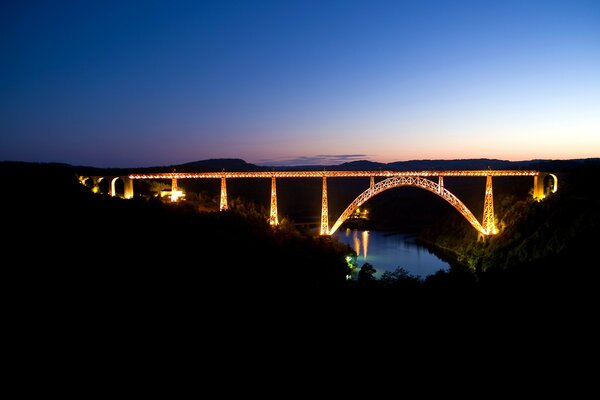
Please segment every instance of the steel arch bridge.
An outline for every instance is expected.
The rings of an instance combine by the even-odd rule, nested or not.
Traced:
[[[332,235],[358,207],[373,197],[388,189],[404,186],[412,186],[427,190],[439,196],[450,204],[481,234],[485,236],[496,234],[493,199],[492,177],[534,177],[533,196],[539,202],[550,192],[556,192],[558,179],[554,174],[532,170],[440,170],[402,171],[381,170],[377,171],[316,171],[302,171],[204,172],[141,173],[124,176],[80,176],[79,181],[84,184],[90,179],[93,184],[93,190],[98,191],[98,183],[107,177],[111,183],[109,195],[116,196],[115,181],[120,178],[125,184],[124,198],[133,198],[133,179],[171,179],[173,193],[177,188],[177,179],[220,179],[220,210],[224,211],[228,207],[226,179],[263,178],[271,180],[270,212],[268,220],[272,226],[278,225],[276,178],[322,178],[322,196],[320,230],[321,235]],[[355,198],[339,217],[331,228],[329,228],[327,178],[355,178],[359,177],[370,177],[370,186]],[[482,223],[477,219],[462,201],[444,187],[444,177],[486,177]],[[553,178],[548,191],[545,183],[547,177]],[[382,181],[375,183],[375,177],[384,178]],[[173,202],[178,197],[171,197]],[[437,177],[437,183],[433,180]]]
[[[404,186],[409,186],[418,187],[429,191],[439,196],[456,208],[471,224],[477,231],[485,235],[497,232],[488,232],[479,222],[469,209],[453,194],[445,188],[437,183],[428,179],[417,176],[413,177],[409,176],[396,176],[384,180],[372,185],[358,196],[344,211],[337,220],[329,231],[330,236],[342,225],[342,223],[354,213],[354,211],[371,198],[389,189]]]

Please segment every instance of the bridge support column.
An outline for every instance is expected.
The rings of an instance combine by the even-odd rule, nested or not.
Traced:
[[[322,191],[322,207],[321,218],[320,235],[329,235],[328,214],[328,208],[327,185],[327,178],[323,176]]]
[[[99,178],[97,177],[92,177],[92,189],[91,189],[93,193],[100,193],[99,180]]]
[[[547,193],[545,185],[546,177],[551,176],[553,180],[552,185],[549,189],[549,192],[554,193],[557,191],[557,179],[556,175],[549,173],[544,173],[540,172],[539,175],[535,175],[534,177],[533,198],[538,201],[543,200],[546,196]]]
[[[497,230],[495,226],[495,220],[493,202],[492,176],[488,175],[486,179],[486,186],[484,202],[483,221],[482,226],[487,235],[497,234]]]
[[[120,178],[124,181],[124,197],[125,199],[129,199],[133,198],[134,194],[133,187],[133,180],[125,176]]]
[[[276,187],[276,178],[272,176],[271,185],[271,196],[270,211],[269,224],[272,226],[277,226],[278,224],[277,200]]]
[[[444,187],[444,178],[443,176],[439,176],[438,179],[438,193],[442,194]]]
[[[172,178],[171,194],[170,198],[172,203],[173,202],[176,202],[178,198],[179,197],[175,194],[178,189],[177,179],[176,178]]]
[[[544,197],[544,193],[543,178],[540,179],[539,175],[535,175],[534,177],[533,194],[533,198],[538,201],[541,201]]]
[[[374,189],[374,178],[372,175],[370,178],[370,189],[372,193]]]
[[[221,184],[220,203],[220,211],[224,211],[228,209],[227,202],[227,201],[226,178],[222,176],[221,180]]]

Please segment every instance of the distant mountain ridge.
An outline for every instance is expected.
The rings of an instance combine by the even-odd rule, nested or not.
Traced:
[[[81,166],[74,167],[82,173],[95,174],[110,174],[119,175],[129,173],[169,172],[208,172],[231,171],[283,171],[306,170],[310,171],[327,170],[340,170],[344,171],[361,170],[391,170],[400,171],[423,170],[452,170],[513,169],[529,169],[549,171],[561,171],[584,165],[600,165],[600,158],[575,159],[567,160],[553,160],[541,159],[518,161],[512,161],[486,158],[474,159],[430,160],[432,159],[400,161],[388,163],[382,163],[365,160],[360,160],[348,162],[337,165],[326,165],[270,166],[260,166],[247,162],[242,159],[233,158],[229,159],[214,159],[200,160],[177,165],[135,168],[100,168]]]
[[[342,170],[346,171],[357,170],[392,170],[401,171],[424,170],[471,170],[494,169],[514,169],[523,170],[527,169],[542,170],[563,170],[582,165],[600,165],[600,158],[561,160],[537,159],[533,160],[513,161],[483,158],[479,159],[429,160],[431,159],[419,160],[400,161],[388,163],[382,163],[365,160],[361,160],[348,162],[337,165],[320,165],[276,167],[275,170]]]
[[[178,166],[187,169],[189,167],[202,168],[219,169],[223,169],[241,171],[258,169],[262,169],[266,168],[251,164],[242,159],[233,158],[231,159],[216,159],[200,160],[186,163]]]

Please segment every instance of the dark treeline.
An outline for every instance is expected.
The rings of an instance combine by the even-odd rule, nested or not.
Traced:
[[[463,218],[455,213],[423,230],[420,239],[451,252],[460,264],[469,267],[483,284],[518,291],[540,291],[572,293],[595,284],[595,272],[598,256],[597,249],[600,225],[600,187],[596,184],[600,171],[600,166],[588,166],[562,172],[558,192],[550,195],[541,202],[536,202],[528,196],[524,197],[507,192],[501,192],[495,195],[495,211],[499,234],[486,240],[478,240],[477,234]]]
[[[345,258],[351,249],[326,238],[303,235],[286,223],[274,230],[268,225],[265,215],[250,203],[231,199],[229,212],[201,212],[186,204],[165,204],[156,198],[136,197],[130,201],[94,193],[78,182],[74,169],[65,166],[16,163],[1,163],[0,168],[4,190],[2,195],[3,225],[7,234],[3,246],[6,256],[3,268],[25,277],[19,301],[33,301],[32,309],[52,308],[44,316],[69,310],[68,317],[77,320],[87,315],[107,312],[124,319],[144,315],[173,315],[198,320],[228,307],[239,316],[240,310],[256,310],[277,305],[280,299],[313,299],[314,295],[345,287],[348,268]]]

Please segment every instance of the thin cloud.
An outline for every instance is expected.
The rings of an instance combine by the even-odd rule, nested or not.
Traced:
[[[305,156],[301,156],[290,158],[267,159],[259,160],[255,164],[270,166],[287,166],[310,165],[335,165],[347,162],[364,159],[369,156],[366,154],[324,154],[326,155]]]

